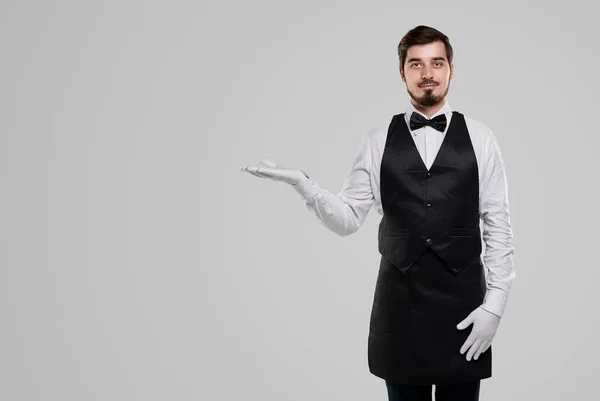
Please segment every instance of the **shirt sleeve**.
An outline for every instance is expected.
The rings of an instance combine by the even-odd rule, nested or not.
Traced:
[[[304,201],[306,207],[322,224],[333,232],[341,236],[349,235],[356,232],[365,220],[368,213],[374,203],[374,198],[372,190],[370,176],[371,156],[370,135],[365,135],[351,165],[345,181],[340,192],[333,193],[323,188],[312,178],[308,178],[298,184],[292,186],[300,195]]]
[[[486,310],[499,316],[503,316],[511,286],[516,274],[513,261],[514,248],[512,246],[513,233],[510,221],[507,183],[503,161],[497,141],[491,131],[486,141],[484,153],[482,185],[482,192],[480,202],[480,216],[483,222],[483,231],[482,235],[486,246],[486,251],[484,257],[484,264],[487,270],[487,290],[482,307]]]

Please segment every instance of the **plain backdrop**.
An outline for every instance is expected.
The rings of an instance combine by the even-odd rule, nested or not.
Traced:
[[[409,97],[398,73],[397,45],[405,32],[423,23],[447,33],[455,50],[455,75],[447,98],[453,108],[488,125],[498,139],[507,174],[517,276],[494,343],[493,378],[481,382],[482,401],[596,399],[598,347],[598,145],[598,77],[597,6],[588,1],[553,2],[267,1],[37,1],[0,1],[0,163],[0,258],[0,399],[13,401],[204,400],[388,400],[384,382],[369,373],[367,362],[368,325],[379,261],[376,233],[380,217],[373,210],[356,234],[341,238],[321,225],[289,186],[240,171],[240,167],[265,158],[307,171],[325,190],[339,192],[358,146],[368,129],[405,110]]]

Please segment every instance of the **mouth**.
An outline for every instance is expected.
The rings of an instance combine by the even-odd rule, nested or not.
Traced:
[[[427,89],[428,88],[433,88],[437,86],[438,85],[431,84],[433,85],[422,85],[419,87]]]

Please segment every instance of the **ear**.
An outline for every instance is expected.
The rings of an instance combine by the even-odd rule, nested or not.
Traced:
[[[450,69],[450,79],[452,79],[454,74],[454,66],[455,65],[451,64]]]
[[[399,67],[399,71],[401,78],[403,82],[406,82],[404,75],[404,71],[402,67]]]

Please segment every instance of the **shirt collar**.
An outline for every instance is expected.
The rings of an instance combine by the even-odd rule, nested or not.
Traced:
[[[410,118],[413,113],[418,113],[427,119],[431,119],[415,108],[410,100],[406,109],[405,116],[405,120],[408,128],[413,136],[415,136],[422,132],[425,127],[415,130],[410,130]],[[447,124],[445,129],[442,134],[445,135],[450,124],[450,120],[452,115],[452,109],[448,101],[446,99],[444,106],[434,114],[431,118],[433,118],[441,114],[446,114]]]

